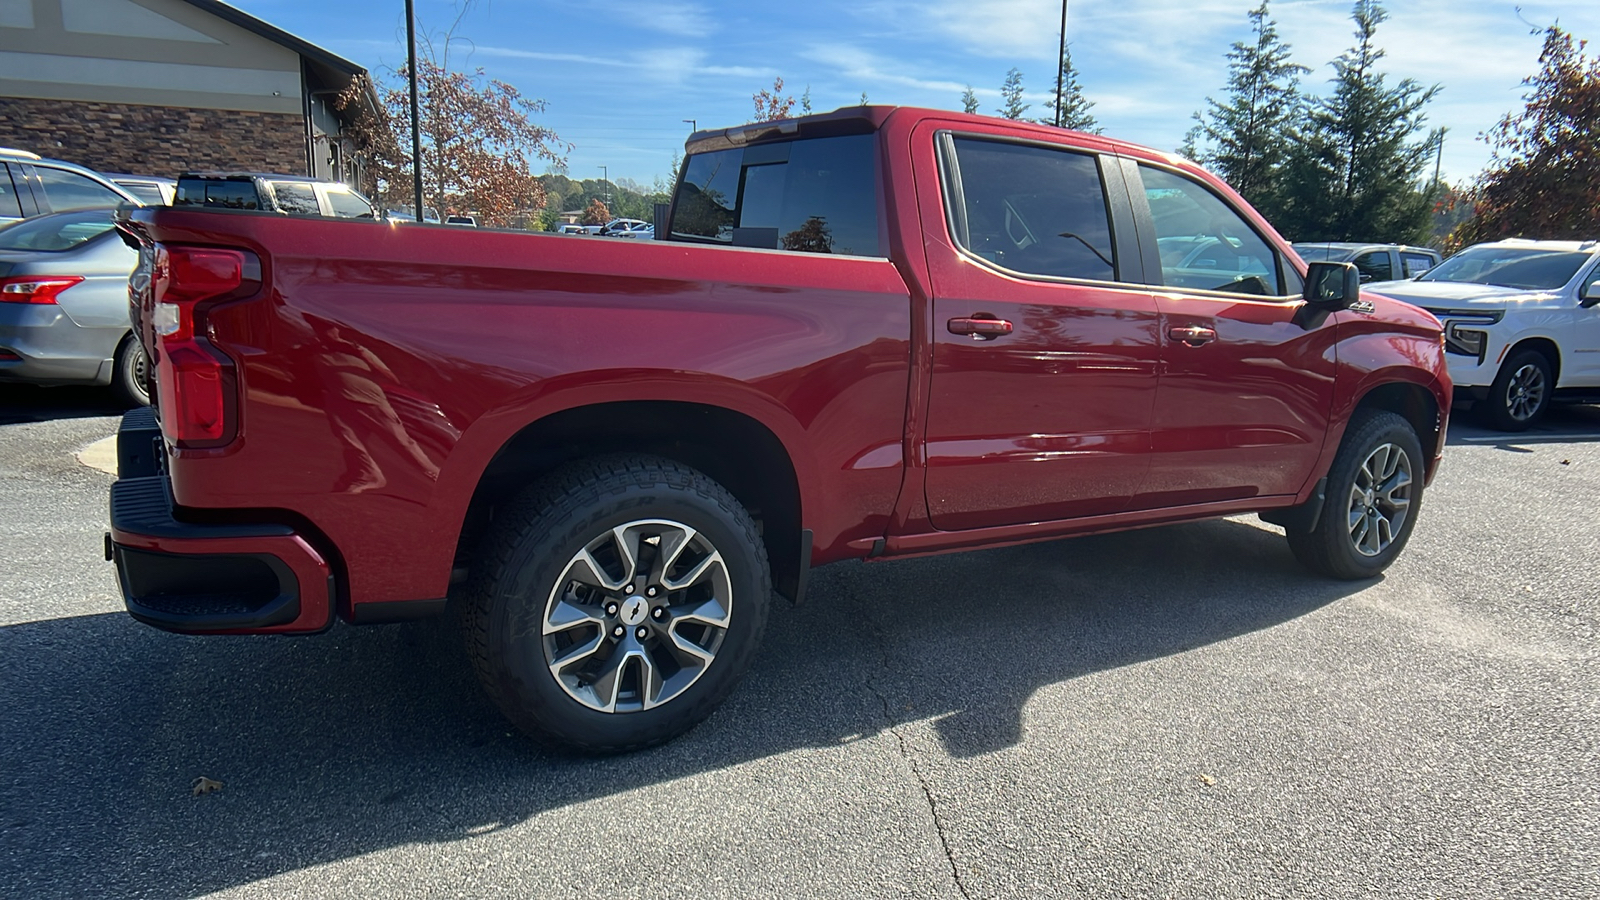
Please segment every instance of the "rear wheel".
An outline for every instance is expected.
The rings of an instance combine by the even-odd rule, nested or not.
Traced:
[[[1553,393],[1554,383],[1552,368],[1546,356],[1535,350],[1522,350],[1511,356],[1501,368],[1490,389],[1489,395],[1482,405],[1483,414],[1489,425],[1501,431],[1519,431],[1527,429],[1541,419],[1548,407]]]
[[[1402,551],[1414,526],[1422,498],[1423,457],[1419,439],[1407,420],[1391,412],[1364,408],[1352,420],[1329,473],[1324,506],[1310,531],[1290,530],[1287,535],[1292,552],[1300,562],[1321,575],[1348,580],[1371,578],[1383,572]]]
[[[510,721],[544,744],[586,752],[622,752],[662,743],[693,727],[714,712],[749,667],[765,625],[771,588],[765,550],[750,516],[726,490],[696,470],[653,456],[612,456],[573,464],[546,478],[497,515],[464,610],[469,654],[485,688]]]
[[[112,387],[119,400],[127,406],[146,406],[150,404],[149,383],[149,361],[141,343],[130,334],[120,345],[115,356]]]

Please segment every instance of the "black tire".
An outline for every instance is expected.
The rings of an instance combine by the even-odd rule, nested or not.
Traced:
[[[1317,574],[1344,580],[1368,579],[1383,573],[1406,545],[1421,507],[1425,461],[1418,436],[1407,421],[1393,412],[1362,408],[1352,419],[1329,472],[1324,507],[1310,531],[1289,530],[1287,536],[1291,551],[1302,564]],[[1384,448],[1392,448],[1404,456],[1394,463],[1394,470],[1406,472],[1403,513],[1395,529],[1395,504],[1403,492],[1396,486],[1399,480],[1384,479],[1369,493],[1371,464],[1376,461],[1378,470],[1385,470],[1392,458],[1376,456]]]
[[[702,722],[723,702],[751,664],[765,627],[772,585],[765,549],[752,518],[726,489],[698,471],[666,459],[640,455],[615,455],[577,462],[554,472],[498,512],[484,542],[462,610],[468,652],[483,686],[508,719],[546,747],[592,754],[626,752],[666,742]],[[639,577],[631,592],[588,586],[629,570],[618,540],[629,540]],[[669,591],[670,575],[659,575],[662,563],[682,560],[708,581]],[[587,585],[570,575],[583,572],[579,553],[588,553],[605,572]],[[720,629],[691,612],[715,607],[725,602]],[[558,619],[579,624],[551,635],[548,614],[559,609]],[[684,640],[712,654],[707,663],[683,654]],[[581,659],[557,677],[551,659]],[[652,702],[646,669],[664,680]],[[662,549],[682,537],[682,556]],[[591,618],[569,618],[574,609]]]
[[[1480,404],[1482,417],[1489,426],[1502,431],[1522,431],[1537,423],[1548,409],[1554,390],[1554,379],[1551,365],[1547,357],[1536,350],[1522,350],[1512,354],[1501,367],[1490,389],[1488,398]]]
[[[148,387],[148,359],[140,342],[131,335],[124,339],[117,349],[114,359],[112,389],[120,403],[127,406],[147,406],[151,403]]]

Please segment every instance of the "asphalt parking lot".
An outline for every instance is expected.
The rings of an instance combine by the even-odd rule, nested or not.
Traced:
[[[808,605],[778,608],[749,678],[709,722],[665,748],[599,761],[547,756],[511,732],[480,694],[445,622],[349,629],[307,638],[191,638],[158,633],[126,617],[101,548],[108,476],[77,463],[74,451],[115,431],[115,411],[100,392],[0,388],[0,893],[0,897],[675,897],[1596,897],[1600,881],[1600,407],[1561,408],[1537,433],[1507,437],[1458,423],[1409,549],[1383,580],[1352,584],[1317,580],[1296,566],[1279,534],[1249,517],[920,560],[831,566],[816,572]],[[220,792],[190,796],[198,776],[223,782]]]

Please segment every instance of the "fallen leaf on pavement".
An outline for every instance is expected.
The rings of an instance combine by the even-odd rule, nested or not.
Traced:
[[[202,776],[195,779],[192,783],[192,796],[198,796],[222,790],[224,783]]]
[[[1199,780],[1204,784],[1208,786],[1215,785],[1217,782],[1217,778],[1211,775],[1203,773],[1199,775]]]

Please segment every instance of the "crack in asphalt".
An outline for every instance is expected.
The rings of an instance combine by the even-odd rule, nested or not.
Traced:
[[[972,900],[972,896],[964,882],[929,782],[918,766],[905,737],[896,726],[891,701],[870,676],[865,681],[868,690],[881,702],[886,730],[894,737],[899,753],[915,779],[924,797],[934,829],[949,867],[952,880],[957,890],[965,900]],[[887,639],[881,624],[870,614],[871,606],[863,603],[851,591],[851,599],[858,609],[865,610],[863,617],[869,625],[869,632],[879,647],[884,671],[891,671],[891,656]]]

